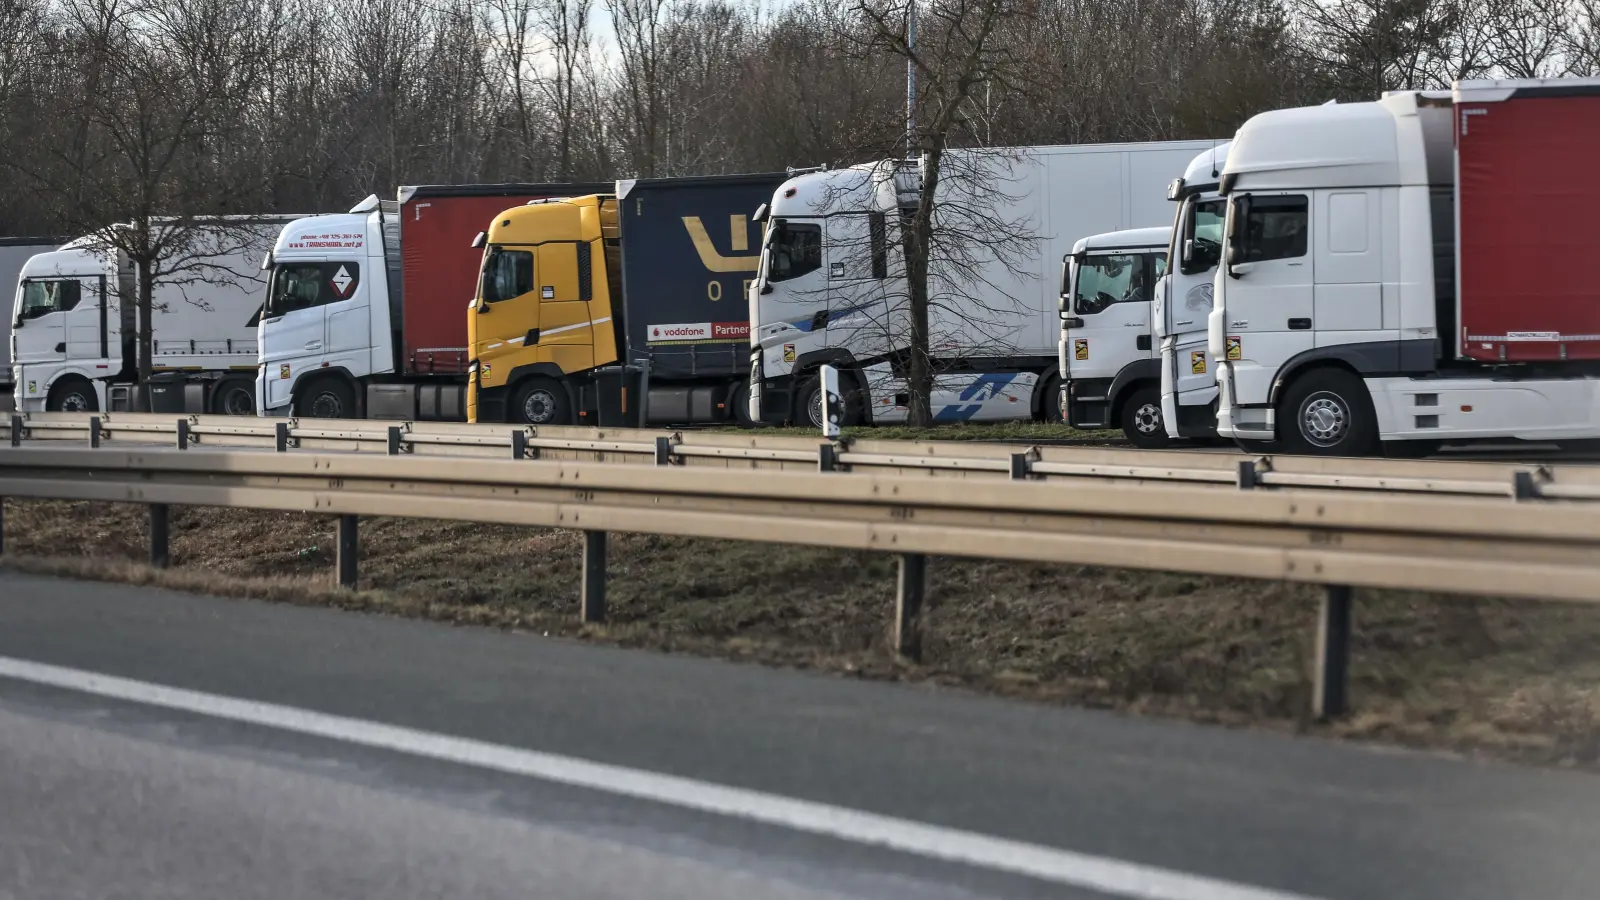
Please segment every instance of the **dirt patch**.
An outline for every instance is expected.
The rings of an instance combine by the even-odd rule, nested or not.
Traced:
[[[883,678],[922,680],[1029,699],[1377,740],[1550,764],[1600,766],[1600,611],[1582,606],[1379,591],[1357,592],[1349,720],[1327,726],[1306,722],[1316,589],[1279,583],[1072,566],[941,559],[931,561],[924,666],[897,661],[887,646],[895,565],[884,555],[799,547],[640,535],[614,535],[610,549],[609,624],[585,627],[575,622],[580,537],[576,532],[456,523],[374,519],[361,523],[361,591],[332,590],[333,520],[302,514],[176,507],[172,513],[173,570],[145,569],[146,521],[143,507],[47,501],[7,502],[5,565],[14,569],[165,585],[187,590],[422,617],[458,623],[527,629],[583,639]]]

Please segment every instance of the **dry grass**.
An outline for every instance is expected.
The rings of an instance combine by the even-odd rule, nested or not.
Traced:
[[[933,561],[924,666],[897,661],[886,647],[894,570],[890,558],[864,553],[639,535],[615,535],[610,553],[610,625],[584,628],[575,621],[580,536],[571,532],[453,523],[373,519],[362,522],[362,591],[331,590],[332,520],[308,515],[205,509],[172,510],[174,569],[160,574],[144,568],[145,520],[142,507],[10,501],[7,512],[8,567],[162,585],[211,593],[384,612],[460,623],[529,629],[599,641],[877,677],[925,680],[1031,699],[1362,738],[1552,764],[1600,766],[1600,612],[1585,607],[1388,592],[1358,593],[1352,669],[1352,719],[1326,727],[1305,722],[1311,635],[1317,595],[1313,589],[1285,584],[1063,565],[1033,565],[961,560]]]

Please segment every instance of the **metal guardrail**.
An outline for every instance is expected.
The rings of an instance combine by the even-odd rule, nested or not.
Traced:
[[[893,552],[901,560],[895,620],[896,650],[915,658],[920,652],[920,619],[927,555],[1060,562],[1285,580],[1328,586],[1319,623],[1318,688],[1313,701],[1319,716],[1342,712],[1352,587],[1393,588],[1578,601],[1600,601],[1600,505],[1574,502],[1508,503],[1498,497],[1284,487],[1276,490],[1219,491],[1214,484],[1154,480],[939,479],[899,471],[913,468],[907,459],[863,449],[839,454],[839,463],[859,452],[884,470],[836,473],[589,460],[484,459],[465,467],[454,457],[399,453],[223,451],[205,447],[210,422],[191,423],[200,440],[186,451],[24,440],[21,447],[0,446],[0,497],[144,503],[151,509],[151,558],[155,565],[166,565],[168,507],[174,504],[255,509],[300,510],[339,516],[339,584],[354,587],[358,516],[394,516],[576,529],[586,534],[580,609],[584,622],[603,621],[608,532],[650,533]],[[523,436],[523,440],[555,441],[558,450],[606,456],[642,454],[641,444],[591,432],[589,437]],[[992,459],[973,447],[938,459],[990,461],[954,471],[990,471]],[[306,440],[350,440],[337,426],[312,430]],[[729,459],[719,451],[686,459]]]
[[[1537,499],[1600,500],[1600,466],[1473,461],[1356,459],[1282,456],[1244,457],[1232,452],[1041,446],[1029,447],[962,441],[891,441],[863,439],[830,442],[817,438],[715,432],[346,420],[249,419],[236,417],[114,413],[96,414],[31,414],[0,418],[0,440],[14,447],[49,441],[95,446],[250,447],[280,450],[584,461],[786,471],[829,471],[910,476],[1190,484],[1237,488],[1302,488]]]

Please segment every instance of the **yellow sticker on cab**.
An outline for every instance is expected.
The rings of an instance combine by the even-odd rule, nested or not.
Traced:
[[[291,368],[290,364],[281,364],[279,370],[279,376],[280,380],[286,380],[290,378]]]
[[[1089,358],[1089,343],[1088,339],[1074,339],[1074,357],[1076,361],[1087,361]]]
[[[1191,351],[1191,370],[1194,375],[1205,374],[1206,370],[1206,360],[1204,351]]]
[[[1228,336],[1226,339],[1226,358],[1231,361],[1242,359],[1242,348],[1240,336]]]
[[[796,358],[796,350],[794,344],[784,344],[783,349],[782,358],[785,363],[793,363]]]

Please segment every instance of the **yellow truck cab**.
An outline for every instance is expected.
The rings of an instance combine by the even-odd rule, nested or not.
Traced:
[[[467,402],[468,421],[509,421],[533,424],[597,424],[610,411],[627,412],[621,370],[620,316],[612,299],[620,281],[616,198],[609,194],[537,201],[498,214],[485,234],[485,251],[478,293],[469,316],[470,375]],[[619,375],[609,386],[598,370],[611,366]]]

